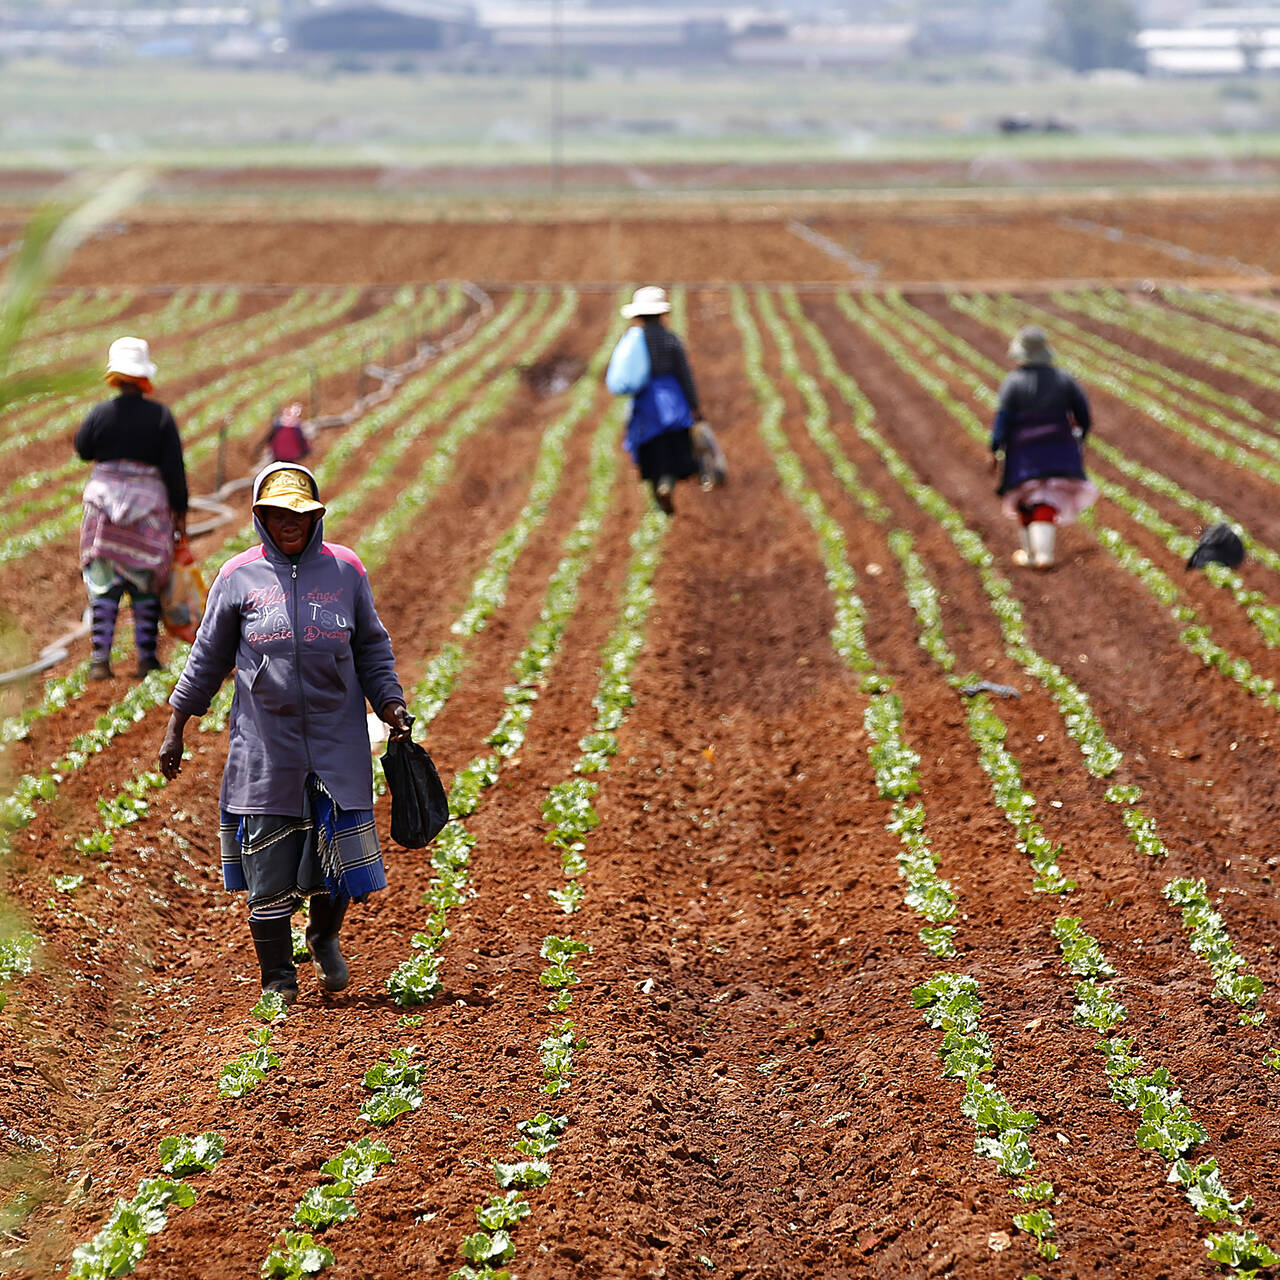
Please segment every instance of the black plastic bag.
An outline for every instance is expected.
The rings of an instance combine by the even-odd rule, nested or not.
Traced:
[[[449,818],[447,795],[430,755],[422,746],[407,738],[402,740],[390,740],[381,761],[391,795],[391,838],[404,847],[414,849],[426,847],[445,825]]]
[[[1243,562],[1245,552],[1241,538],[1229,525],[1220,522],[1209,526],[1203,533],[1199,543],[1186,563],[1186,569],[1200,568],[1209,563],[1219,563],[1234,569]]]

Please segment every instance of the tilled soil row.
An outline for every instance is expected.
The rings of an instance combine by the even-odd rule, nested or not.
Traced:
[[[1083,685],[1171,847],[1170,866],[1153,866],[1134,850],[1046,695],[1013,669],[976,576],[849,429],[840,440],[937,581],[959,667],[1019,685],[1024,697],[997,705],[1043,821],[1080,889],[1062,901],[1030,893],[1030,872],[977,764],[960,700],[922,651],[885,532],[842,493],[803,429],[803,409],[766,340],[766,369],[786,399],[785,430],[823,502],[845,528],[868,615],[868,646],[902,696],[934,848],[960,896],[959,960],[947,966],[924,954],[902,897],[888,803],[876,795],[861,716],[868,700],[831,648],[832,607],[809,522],[778,486],[725,294],[691,296],[690,343],[704,401],[716,409],[733,467],[730,486],[709,496],[679,490],[618,754],[600,780],[582,911],[566,919],[545,896],[560,876],[539,809],[547,787],[565,777],[593,720],[590,699],[644,493],[622,489],[523,747],[472,819],[474,896],[451,913],[443,992],[407,1027],[381,988],[425,914],[426,859],[387,848],[394,886],[353,917],[349,943],[358,978],[346,994],[324,1000],[309,990],[273,1042],[283,1065],[242,1101],[215,1101],[217,1067],[240,1047],[254,990],[240,910],[217,887],[212,823],[220,746],[191,734],[197,759],[116,848],[152,849],[129,901],[156,983],[129,1011],[101,998],[83,1032],[118,1015],[128,1043],[101,1050],[77,1148],[71,1116],[57,1130],[64,1176],[94,1180],[31,1221],[45,1267],[100,1224],[110,1197],[153,1171],[159,1133],[212,1126],[228,1138],[228,1155],[148,1249],[139,1276],[251,1276],[322,1161],[359,1133],[360,1074],[394,1045],[417,1044],[429,1068],[422,1108],[385,1131],[397,1162],[358,1192],[359,1218],[327,1233],[337,1276],[444,1275],[493,1184],[490,1159],[509,1159],[515,1123],[545,1105],[571,1116],[549,1183],[516,1233],[519,1275],[1018,1276],[1042,1268],[1026,1235],[1012,1235],[1008,1180],[972,1153],[973,1132],[910,993],[940,967],[978,978],[1001,1089],[1041,1117],[1033,1136],[1040,1174],[1055,1183],[1062,1264],[1078,1274],[1203,1276],[1202,1223],[1133,1138],[1134,1119],[1109,1099],[1092,1033],[1071,1024],[1072,992],[1047,926],[1061,910],[1083,915],[1120,971],[1130,1033],[1151,1065],[1168,1064],[1206,1127],[1229,1184],[1259,1201],[1246,1220],[1273,1242],[1280,1227],[1265,1171],[1276,1140],[1272,1078],[1257,1060],[1266,1033],[1238,1027],[1158,890],[1171,873],[1208,874],[1238,945],[1274,995],[1273,912],[1257,868],[1241,864],[1208,797],[1226,793],[1251,832],[1267,829],[1269,795],[1246,784],[1270,763],[1269,712],[1177,647],[1174,628],[1083,531],[1066,534],[1071,562],[1051,578],[1015,579],[1034,643]],[[528,397],[459,456],[459,481],[438,499],[450,588],[423,602],[421,566],[437,554],[436,508],[374,583],[400,651],[425,656],[445,637],[452,601],[483,555],[473,529],[511,518],[537,437]],[[877,346],[822,298],[804,304],[875,406],[882,432],[1000,553],[1013,542],[991,499],[981,453]],[[503,612],[476,638],[469,672],[429,735],[437,760],[454,768],[481,749],[582,493],[586,427],[571,448],[562,496],[517,567]],[[572,1089],[553,1103],[539,1092],[538,1044],[552,1020],[537,978],[542,937],[566,932],[591,944],[569,1014],[583,1039]],[[39,850],[86,826],[93,792],[154,755],[158,715],[108,753],[32,843]],[[1197,584],[1190,588],[1224,645],[1265,661],[1248,625]],[[570,353],[583,359],[604,336],[605,307],[585,320]],[[177,870],[188,880],[149,906],[145,889]],[[1199,760],[1168,755],[1176,733],[1201,745]],[[461,496],[478,474],[486,484],[473,504]],[[191,866],[165,827],[190,841]]]

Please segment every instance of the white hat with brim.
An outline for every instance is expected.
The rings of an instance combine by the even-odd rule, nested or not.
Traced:
[[[1053,358],[1045,332],[1037,326],[1030,326],[1019,330],[1012,340],[1008,352],[1009,359],[1019,365],[1052,365]]]
[[[106,372],[131,378],[150,379],[156,375],[157,367],[151,359],[147,342],[141,338],[126,336],[116,340],[110,345]]]
[[[630,303],[624,305],[621,309],[621,315],[627,319],[661,315],[669,312],[671,308],[665,289],[655,286],[645,286],[636,290]]]

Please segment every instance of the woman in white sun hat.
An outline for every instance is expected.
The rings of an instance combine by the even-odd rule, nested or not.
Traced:
[[[636,289],[631,302],[620,308],[623,317],[640,321],[649,365],[649,379],[634,395],[624,443],[644,479],[650,484],[659,507],[669,515],[674,513],[673,494],[676,483],[701,471],[706,479],[708,473],[697,455],[715,447],[720,472],[712,482],[723,481],[723,460],[704,422],[689,363],[680,339],[666,325],[663,318],[671,309],[665,289],[653,285]]]
[[[1000,470],[1000,453],[1004,455],[1003,468],[997,493],[1002,497],[1005,515],[1021,524],[1021,548],[1013,555],[1016,564],[1046,571],[1054,566],[1057,525],[1070,523],[1096,500],[1099,492],[1085,474],[1082,445],[1091,425],[1090,405],[1082,389],[1071,375],[1055,367],[1045,331],[1030,325],[1016,332],[1007,355],[1018,367],[1003,381],[990,444],[992,471]]]
[[[95,464],[83,495],[84,513],[81,534],[81,567],[91,602],[92,638],[91,679],[111,678],[109,660],[120,602],[127,592],[131,599],[137,661],[135,673],[140,679],[161,666],[157,656],[160,596],[171,567],[175,536],[185,532],[188,495],[183,452],[177,426],[170,409],[150,397],[156,368],[144,339],[128,336],[117,339],[109,348],[106,381],[118,391],[114,399],[95,405],[76,432],[73,445],[81,459]]]

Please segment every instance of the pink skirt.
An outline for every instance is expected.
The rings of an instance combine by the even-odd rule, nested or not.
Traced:
[[[1002,495],[1002,510],[1006,517],[1013,520],[1020,520],[1020,510],[1042,504],[1052,506],[1056,513],[1056,523],[1065,525],[1074,522],[1080,513],[1092,506],[1099,496],[1099,491],[1091,481],[1064,477],[1046,477],[1027,481]]]

